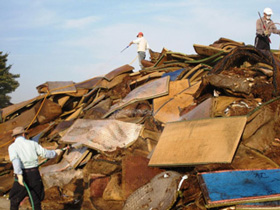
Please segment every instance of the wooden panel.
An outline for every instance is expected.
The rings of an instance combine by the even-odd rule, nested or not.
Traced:
[[[158,120],[164,123],[169,122],[178,121],[180,118],[180,110],[194,103],[193,98],[193,94],[199,87],[200,82],[190,88],[186,80],[182,80],[179,82],[170,82],[169,95],[154,99],[154,117]]]
[[[59,104],[55,103],[48,99],[46,99],[37,117],[38,122],[41,124],[47,123],[53,120],[59,116],[62,112],[62,110]],[[38,112],[42,102],[35,104],[35,108],[36,112]]]
[[[133,90],[123,99],[118,103],[113,105],[107,113],[102,117],[105,118],[115,111],[135,102],[154,98],[169,94],[168,93],[168,90],[170,77],[168,76],[169,77],[159,78],[161,79],[156,79],[141,86]]]
[[[131,66],[126,64],[126,65],[120,67],[116,69],[115,69],[107,74],[106,73],[105,78],[109,81],[110,81],[115,77],[121,74],[126,73],[131,73],[133,71],[134,67]]]
[[[169,123],[165,127],[149,163],[149,166],[184,166],[209,163],[231,163],[233,157],[243,131],[247,119],[244,115],[240,117],[214,118],[192,121],[185,121]]]
[[[14,129],[14,128],[19,126],[26,127],[29,125],[35,116],[36,113],[34,108],[30,108],[32,109],[26,111],[22,113],[17,117],[4,123],[0,124],[0,131],[1,133],[5,133]],[[33,121],[36,122],[36,121],[37,120]]]

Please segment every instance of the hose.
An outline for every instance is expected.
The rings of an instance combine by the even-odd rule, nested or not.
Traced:
[[[33,199],[30,191],[26,183],[24,182],[23,182],[26,189],[28,193],[30,200],[32,208],[32,210],[35,210]],[[17,177],[16,179],[15,177],[15,181],[18,181]]]

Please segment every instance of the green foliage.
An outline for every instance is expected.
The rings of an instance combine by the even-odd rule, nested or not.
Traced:
[[[15,80],[15,79],[20,77],[20,75],[18,74],[12,74],[8,71],[11,69],[11,65],[8,66],[6,65],[8,54],[4,54],[4,56],[1,51],[0,54],[0,108],[3,108],[11,104],[10,101],[11,97],[6,94],[8,94],[14,91],[19,85],[18,81]]]

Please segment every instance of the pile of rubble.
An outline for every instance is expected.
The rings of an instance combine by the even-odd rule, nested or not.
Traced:
[[[266,55],[253,47],[226,38],[222,38],[208,46],[194,44],[194,48],[197,54],[189,55],[164,49],[160,53],[150,50],[150,60],[143,60],[144,69],[134,72],[132,66],[124,65],[103,76],[90,79],[79,83],[69,82],[47,82],[38,86],[38,97],[1,109],[0,140],[0,191],[2,195],[8,194],[13,182],[13,171],[8,155],[8,146],[12,143],[11,132],[16,126],[24,126],[28,131],[28,138],[38,142],[47,149],[54,149],[74,145],[54,160],[40,160],[40,171],[44,181],[46,197],[42,204],[43,209],[95,209],[99,210],[138,209],[197,209],[233,207],[241,209],[243,205],[252,201],[279,200],[275,191],[253,199],[250,195],[232,199],[223,197],[217,201],[211,200],[211,191],[203,175],[225,171],[233,172],[240,170],[256,172],[256,169],[278,169],[280,162],[280,132],[279,128],[280,106],[280,61],[276,52]],[[31,208],[28,199],[21,205]],[[226,189],[226,185],[219,188]]]

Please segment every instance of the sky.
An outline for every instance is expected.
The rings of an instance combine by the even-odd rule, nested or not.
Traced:
[[[67,81],[80,82],[95,77],[104,75],[117,68],[126,64],[133,65],[135,72],[140,70],[137,58],[137,47],[133,45],[121,52],[136,36],[140,31],[144,33],[144,37],[148,40],[150,47],[153,51],[160,52],[164,48],[176,52],[188,54],[195,54],[193,44],[209,45],[223,37],[250,45],[254,44],[256,25],[256,21],[259,17],[258,12],[263,13],[264,8],[269,7],[273,10],[272,20],[280,24],[280,13],[279,0],[168,0],[143,0],[139,1],[129,0],[117,1],[113,0],[0,0],[1,5],[0,10],[0,51],[8,54],[7,65],[12,65],[10,72],[14,74],[21,74],[17,81],[21,84],[15,91],[10,94],[12,103],[18,103],[39,96],[36,87],[48,81]],[[279,50],[280,36],[273,33],[271,37],[271,48]],[[145,59],[149,60],[149,53]],[[280,25],[276,26],[280,29]]]

